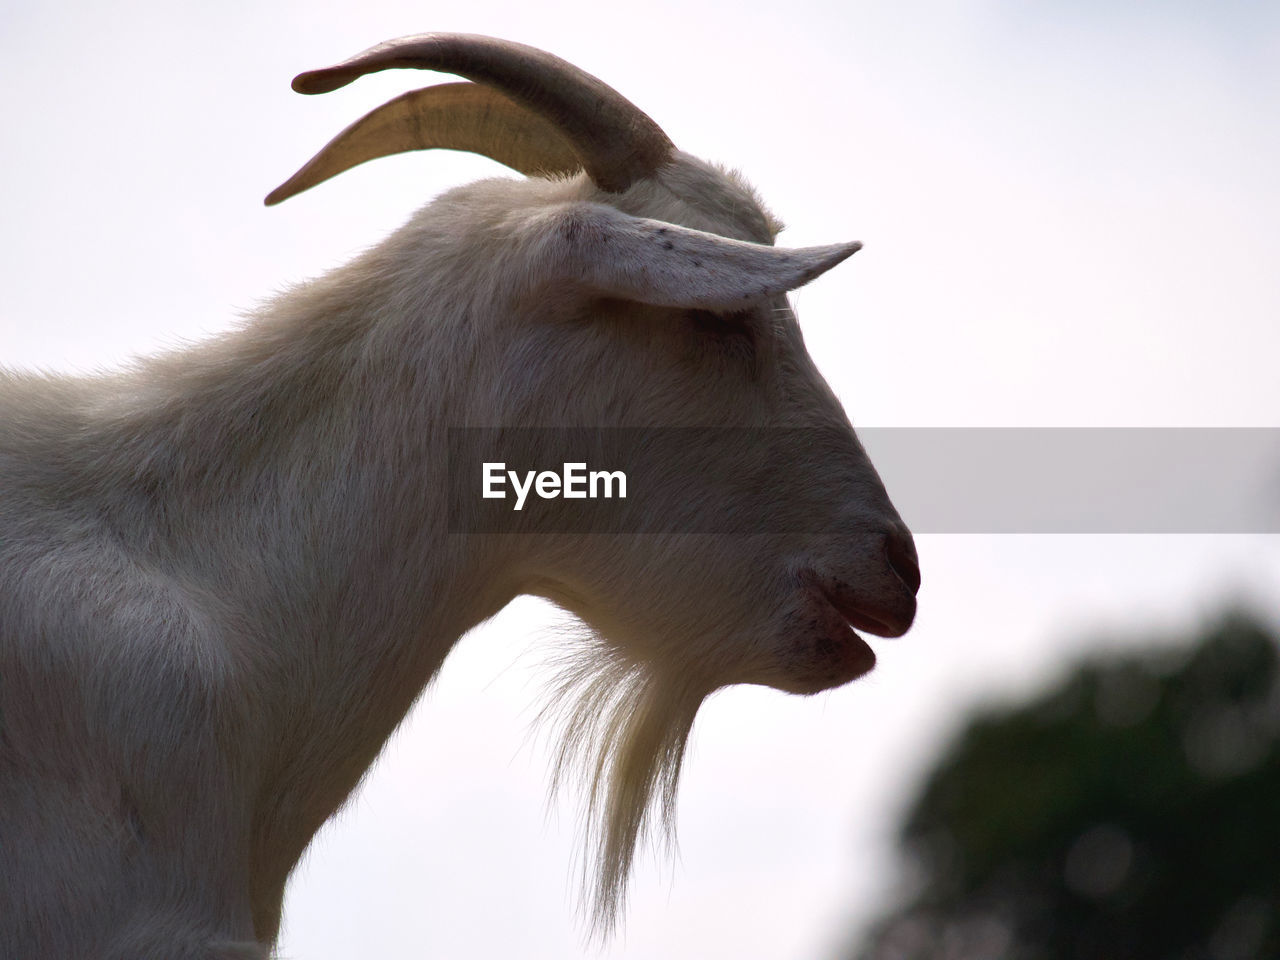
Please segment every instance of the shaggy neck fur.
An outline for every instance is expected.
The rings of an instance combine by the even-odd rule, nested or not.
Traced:
[[[485,357],[472,312],[495,316],[483,290],[463,288],[467,311],[449,302],[466,244],[436,244],[422,217],[354,263],[278,299],[242,329],[195,350],[145,362],[127,374],[77,381],[6,375],[0,433],[1,514],[7,538],[0,548],[0,651],[30,645],[1,664],[0,699],[11,717],[55,717],[41,724],[9,723],[0,742],[0,823],[8,828],[9,877],[51,877],[49,890],[17,890],[0,875],[0,915],[19,919],[19,943],[39,945],[46,955],[157,956],[207,956],[257,956],[276,939],[286,878],[316,831],[347,798],[459,636],[527,587],[529,559],[500,554],[493,539],[448,536],[444,509],[446,425],[497,416],[493,397],[476,393]],[[706,689],[633,660],[597,638],[566,666],[558,702],[566,727],[557,780],[581,777],[588,792],[596,928],[611,926],[642,824],[656,801],[669,815],[688,728]],[[90,645],[53,650],[38,646],[48,637],[90,637]],[[67,910],[90,918],[68,939]],[[119,704],[122,690],[140,691],[135,702]]]

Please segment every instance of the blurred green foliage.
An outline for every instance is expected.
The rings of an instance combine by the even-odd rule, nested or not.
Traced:
[[[1032,703],[975,718],[929,777],[901,831],[912,880],[900,906],[880,921],[851,956],[867,960],[1271,960],[1280,959],[1280,658],[1276,638],[1246,614],[1227,615],[1190,646],[1085,663],[1056,689]]]

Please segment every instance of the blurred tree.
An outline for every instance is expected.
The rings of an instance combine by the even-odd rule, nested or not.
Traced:
[[[1245,615],[1233,613],[1188,648],[1086,663],[1052,692],[1025,706],[977,717],[929,777],[902,829],[902,843],[914,877],[901,906],[879,922],[851,956],[867,960],[1271,960],[1280,959],[1280,658],[1275,637]]]

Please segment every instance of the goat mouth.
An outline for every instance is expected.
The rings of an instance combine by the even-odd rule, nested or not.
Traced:
[[[824,577],[811,570],[807,569],[801,573],[801,578],[811,595],[815,595],[823,604],[836,612],[844,623],[851,627],[880,637],[893,638],[904,634],[914,618],[914,602],[911,606],[910,615],[902,616],[906,611],[885,610],[856,596],[839,581]]]
[[[853,628],[881,637],[897,637],[903,632],[899,627],[880,619],[863,608],[854,606],[841,600],[825,590],[821,590],[822,596],[841,616]]]
[[[802,616],[807,628],[803,631],[809,640],[796,652],[801,655],[795,665],[798,669],[789,676],[784,688],[796,693],[809,694],[836,687],[869,673],[876,665],[876,655],[870,646],[853,628],[874,632],[881,628],[871,619],[861,615],[853,620],[840,608],[820,585],[819,578],[807,570],[801,577],[804,603]]]

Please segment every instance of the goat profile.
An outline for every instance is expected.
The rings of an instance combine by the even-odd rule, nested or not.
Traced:
[[[438,70],[468,78],[399,96],[348,128],[266,200],[274,204],[361,162],[400,151],[439,147],[484,153],[527,176],[478,182],[447,192],[354,261],[278,296],[229,334],[107,374],[79,378],[0,371],[0,956],[36,960],[200,960],[267,957],[278,936],[286,880],[319,827],[344,803],[459,637],[522,593],[545,596],[582,620],[589,634],[553,692],[564,726],[556,776],[585,780],[596,927],[607,931],[616,919],[636,845],[652,818],[671,817],[681,759],[698,705],[717,688],[741,682],[812,694],[870,671],[875,655],[852,628],[897,637],[912,625],[920,576],[914,546],[840,406],[808,355],[785,295],[853,254],[858,243],[799,249],[774,247],[779,226],[739,177],[678,151],[655,122],[599,80],[542,51],[488,37],[431,33],[381,44],[337,66],[298,75],[294,89],[319,94],[390,66]],[[481,486],[449,457],[451,431],[537,431],[544,465],[570,472],[574,432],[715,430],[725,445],[694,474],[671,444],[640,447],[660,481],[612,502],[620,530],[580,531],[568,497],[515,513],[504,531],[480,533],[446,490]]]

